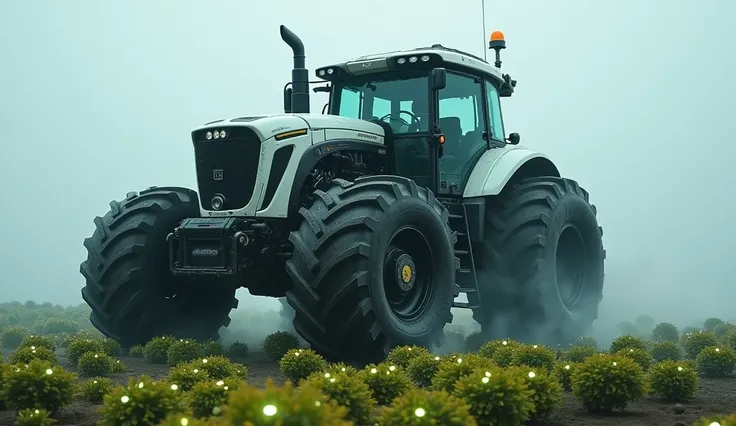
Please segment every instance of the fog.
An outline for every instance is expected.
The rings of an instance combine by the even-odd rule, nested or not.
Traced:
[[[0,125],[3,132],[0,177],[3,186],[0,257],[0,301],[31,299],[66,304],[80,303],[83,280],[78,267],[86,255],[81,241],[93,232],[93,217],[106,214],[109,201],[152,185],[196,186],[190,130],[206,122],[225,117],[282,111],[282,86],[290,77],[291,51],[279,38],[278,25],[286,24],[305,41],[308,68],[365,54],[440,43],[482,55],[485,43],[478,0],[457,0],[448,8],[442,4],[387,1],[259,2],[257,8],[244,1],[212,1],[40,2],[5,0],[0,3]],[[730,195],[736,182],[733,108],[728,106],[736,95],[733,18],[736,4],[721,0],[650,2],[627,0],[531,0],[508,2],[487,1],[487,31],[503,29],[509,47],[503,52],[503,69],[519,81],[515,95],[503,103],[507,131],[521,133],[522,144],[549,154],[565,175],[581,182],[597,206],[607,252],[606,285],[596,330],[604,336],[620,322],[646,314],[684,326],[714,316],[734,319],[732,304],[735,299],[733,245],[736,240],[736,203]],[[251,299],[243,289],[236,318],[247,312],[275,310],[280,306],[276,299]],[[313,109],[319,111],[325,99],[313,96]],[[247,327],[234,321],[231,328]]]

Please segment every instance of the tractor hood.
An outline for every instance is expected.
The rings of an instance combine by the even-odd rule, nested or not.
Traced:
[[[376,135],[380,137],[386,136],[383,128],[377,124],[363,120],[333,115],[313,114],[279,114],[275,115],[252,116],[221,120],[208,123],[194,131],[197,132],[203,129],[217,129],[224,126],[244,126],[253,129],[264,141],[275,135],[293,130],[308,128],[313,131],[330,129],[351,131]]]

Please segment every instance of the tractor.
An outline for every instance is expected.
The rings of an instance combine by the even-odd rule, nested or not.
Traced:
[[[517,82],[501,71],[501,51],[507,46],[501,31],[490,35],[489,49],[495,51],[495,64],[471,54],[439,45],[372,55],[317,68],[311,82],[303,42],[283,25],[279,34],[293,52],[292,80],[284,87],[284,113],[223,119],[208,123],[192,131],[198,190],[179,187],[152,187],[111,202],[108,213],[94,219],[95,232],[83,242],[89,255],[79,268],[86,281],[81,294],[91,308],[90,322],[105,335],[128,347],[162,335],[204,340],[218,338],[221,327],[229,326],[231,310],[237,307],[236,290],[245,286],[252,295],[282,298],[292,311],[294,329],[313,349],[331,359],[373,362],[398,345],[440,346],[444,327],[453,320],[452,308],[470,309],[488,338],[505,337],[548,344],[568,343],[583,334],[596,318],[602,296],[605,254],[601,230],[588,194],[576,181],[563,177],[549,156],[521,146],[519,133],[505,133],[500,99],[513,95]],[[322,114],[310,114],[310,90],[330,94]]]

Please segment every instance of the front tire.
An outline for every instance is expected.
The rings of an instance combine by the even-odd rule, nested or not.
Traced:
[[[452,320],[451,310],[455,289],[456,259],[454,255],[455,236],[448,227],[448,211],[434,196],[432,192],[417,186],[413,180],[394,176],[373,176],[359,179],[352,183],[336,178],[328,192],[316,191],[314,204],[308,209],[301,208],[302,225],[289,236],[295,250],[292,259],[287,262],[287,271],[295,283],[285,296],[295,311],[294,326],[297,332],[319,352],[333,359],[373,362],[382,359],[389,349],[397,345],[409,344],[426,346],[441,345],[443,326]]]
[[[219,338],[218,330],[230,322],[229,311],[237,306],[236,287],[227,281],[209,278],[188,279],[172,276],[169,271],[167,235],[175,229],[184,218],[199,217],[199,204],[196,192],[185,188],[171,187],[154,188],[136,193],[131,191],[124,200],[110,202],[111,210],[103,217],[96,217],[94,221],[96,228],[92,236],[83,241],[89,255],[79,268],[86,281],[82,296],[92,309],[90,320],[96,328],[125,347],[145,343],[153,337],[165,335],[202,340]]]
[[[568,343],[585,332],[597,317],[599,304],[602,298],[605,251],[602,244],[602,228],[598,225],[595,207],[589,203],[589,194],[573,180],[553,177],[537,177],[523,180],[507,188],[498,196],[488,200],[486,216],[484,242],[480,248],[480,265],[484,266],[479,276],[481,308],[474,310],[474,318],[491,338],[509,337],[521,340],[555,345]]]

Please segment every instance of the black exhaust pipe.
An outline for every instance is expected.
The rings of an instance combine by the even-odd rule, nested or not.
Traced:
[[[303,43],[300,38],[291,31],[285,25],[280,25],[280,33],[283,41],[290,46],[293,52],[293,60],[291,102],[291,112],[296,113],[310,113],[309,85],[309,73],[305,66],[305,52]]]

